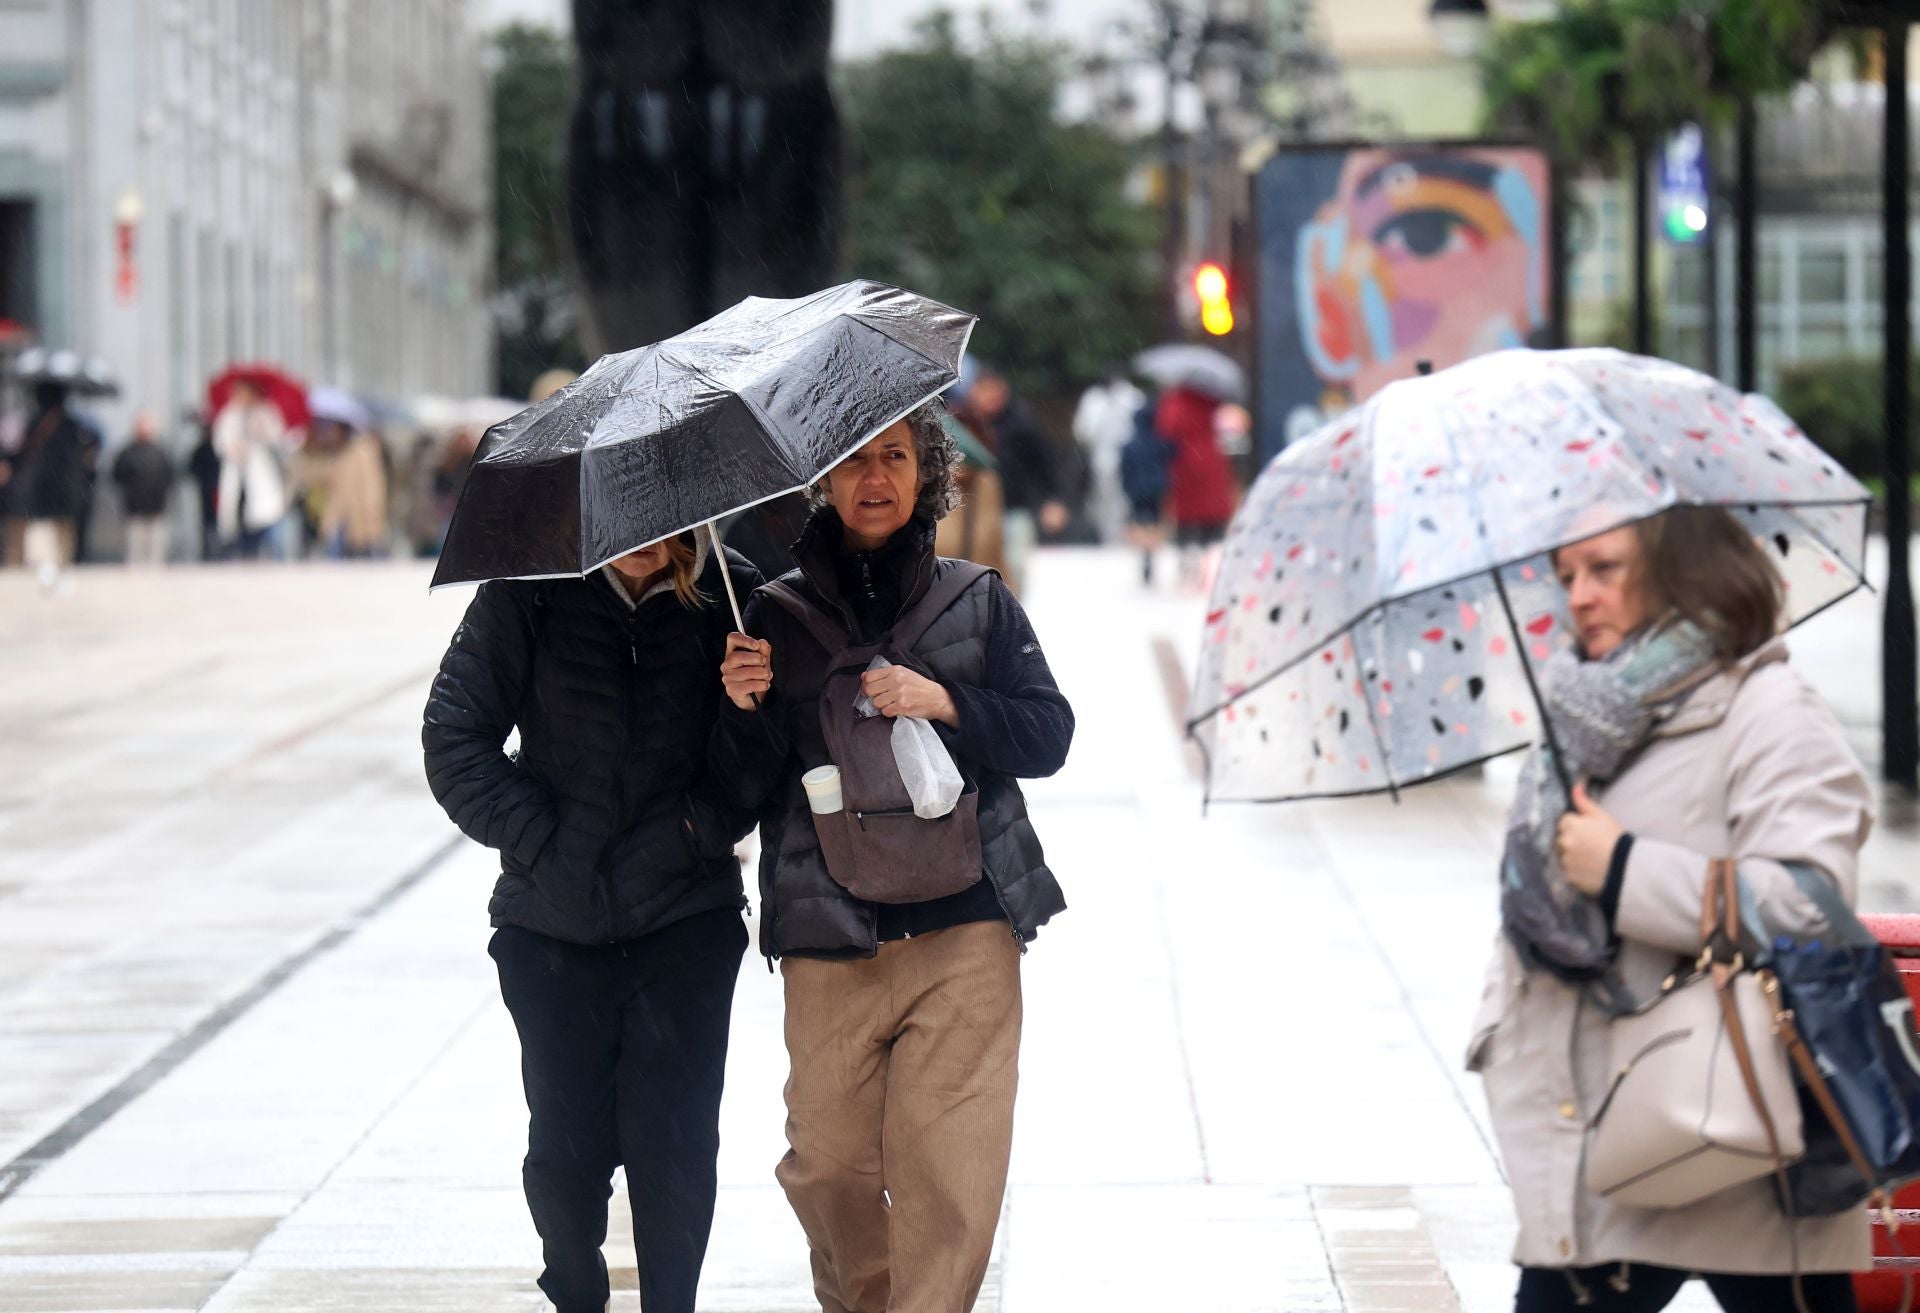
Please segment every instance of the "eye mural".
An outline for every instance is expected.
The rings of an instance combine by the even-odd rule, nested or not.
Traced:
[[[1282,150],[1258,177],[1260,440],[1267,455],[1372,396],[1388,382],[1415,375],[1422,360],[1438,370],[1483,353],[1518,346],[1549,346],[1556,316],[1550,270],[1553,226],[1549,165],[1541,152],[1533,148],[1469,144],[1394,146],[1319,146]]]

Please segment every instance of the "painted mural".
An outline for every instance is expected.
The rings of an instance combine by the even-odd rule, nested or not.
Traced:
[[[1555,319],[1550,268],[1553,226],[1549,164],[1537,149],[1505,145],[1450,143],[1384,146],[1314,146],[1284,149],[1265,165],[1255,184],[1259,241],[1259,424],[1262,449],[1269,455],[1398,378],[1413,376],[1423,360],[1438,370],[1487,351],[1522,345],[1548,345]]]

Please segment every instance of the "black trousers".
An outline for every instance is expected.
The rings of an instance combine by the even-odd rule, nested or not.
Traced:
[[[641,1304],[646,1313],[691,1313],[715,1207],[719,1115],[733,990],[748,937],[739,911],[724,909],[687,918],[639,939],[603,946],[574,945],[511,926],[496,930],[489,947],[521,1042],[523,1079],[531,1120],[522,1180],[546,1264],[538,1284],[561,1313],[601,1313],[610,1294],[602,1247],[606,1237],[612,1173],[624,1164],[629,1187]]]
[[[1567,1270],[1523,1268],[1515,1302],[1516,1313],[1657,1313],[1666,1308],[1693,1273],[1636,1263]],[[1791,1276],[1704,1274],[1700,1275],[1725,1313],[1797,1313]],[[1850,1274],[1822,1273],[1802,1276],[1802,1287],[1808,1313],[1858,1313]]]

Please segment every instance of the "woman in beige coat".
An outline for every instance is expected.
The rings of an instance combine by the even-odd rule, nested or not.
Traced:
[[[1596,901],[1617,946],[1607,976],[1635,999],[1652,998],[1679,958],[1697,955],[1704,880],[1713,857],[1736,857],[1743,894],[1771,926],[1805,926],[1817,918],[1782,863],[1799,863],[1825,874],[1851,905],[1856,895],[1857,856],[1871,824],[1871,790],[1832,713],[1789,665],[1779,630],[1781,584],[1753,538],[1722,509],[1687,508],[1563,548],[1554,557],[1579,639],[1574,658],[1590,673],[1612,654],[1628,657],[1663,631],[1696,635],[1703,657],[1685,691],[1658,706],[1612,778],[1575,787],[1573,808],[1548,830],[1553,858],[1568,884]],[[1809,1311],[1847,1313],[1855,1308],[1848,1271],[1871,1266],[1868,1222],[1863,1210],[1789,1223],[1768,1177],[1679,1209],[1623,1207],[1586,1190],[1582,1168],[1586,1130],[1608,1085],[1607,1012],[1591,989],[1524,960],[1510,920],[1497,945],[1467,1061],[1482,1075],[1520,1225],[1514,1260],[1523,1268],[1515,1313],[1581,1309],[1650,1312],[1664,1308],[1690,1274],[1701,1274],[1728,1313],[1795,1310],[1792,1274],[1797,1251]]]

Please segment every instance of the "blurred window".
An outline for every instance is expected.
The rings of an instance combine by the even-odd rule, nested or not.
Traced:
[[[1814,247],[1801,249],[1798,262],[1799,298],[1802,303],[1844,304],[1847,300],[1846,285],[1846,257],[1844,249]]]
[[[1706,352],[1706,335],[1701,327],[1675,327],[1668,331],[1664,354],[1670,359],[1697,369],[1707,369]]]
[[[1848,338],[1844,325],[1832,324],[1801,324],[1798,334],[1798,357],[1803,360],[1822,360],[1839,358],[1850,354]]]
[[[1701,245],[1678,248],[1674,254],[1671,299],[1683,305],[1704,305],[1706,299],[1707,249]]]

